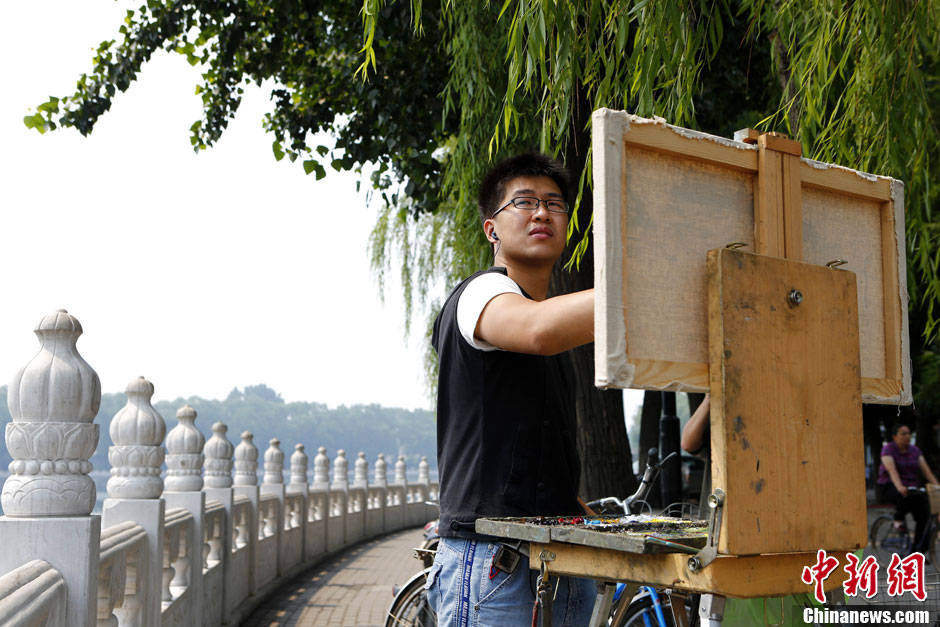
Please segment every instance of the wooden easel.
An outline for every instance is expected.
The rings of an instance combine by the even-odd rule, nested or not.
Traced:
[[[771,134],[742,133],[735,137],[746,145],[602,109],[594,115],[596,345],[598,386],[710,391],[713,487],[723,493],[720,524],[712,556],[692,568],[683,554],[632,554],[561,542],[531,542],[531,566],[555,573],[623,581],[743,598],[804,593],[810,588],[800,580],[803,567],[814,563],[816,549],[825,549],[845,564],[845,553],[866,544],[866,525],[861,402],[909,403],[911,374],[907,362],[906,289],[903,282],[903,188],[897,182],[802,159],[799,143]],[[685,210],[695,223],[676,251],[685,257],[663,272],[652,255],[663,246],[660,224],[675,232]],[[645,273],[658,283],[665,273],[689,302],[648,304],[643,298]],[[858,255],[857,273],[825,265],[841,256],[839,247]],[[707,303],[707,323],[684,310],[694,308],[698,293]],[[840,586],[846,575],[840,568],[825,581],[827,590]],[[745,241],[751,252],[723,247],[733,241]],[[842,219],[858,206],[858,225]],[[859,302],[864,308],[864,323],[860,332]],[[713,212],[700,198],[713,199]],[[645,189],[663,180],[662,189]]]

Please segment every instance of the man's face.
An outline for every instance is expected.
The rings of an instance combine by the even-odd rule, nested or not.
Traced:
[[[518,208],[510,204],[484,223],[484,228],[491,241],[494,230],[498,237],[497,255],[507,260],[553,262],[559,258],[565,246],[569,218],[566,214],[549,211],[546,201],[565,201],[564,196],[556,183],[548,176],[524,176],[513,179],[506,185],[504,194],[498,206],[502,207],[519,198],[539,198],[538,208],[531,210]]]

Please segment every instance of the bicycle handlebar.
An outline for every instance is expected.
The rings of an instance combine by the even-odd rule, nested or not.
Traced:
[[[587,505],[592,508],[608,505],[615,505],[628,515],[633,513],[633,505],[645,500],[659,471],[664,464],[678,453],[674,451],[661,460],[657,464],[652,461],[656,459],[658,452],[656,448],[651,448],[648,453],[647,460],[647,465],[636,492],[632,495],[623,500],[613,497],[608,497],[589,502]]]

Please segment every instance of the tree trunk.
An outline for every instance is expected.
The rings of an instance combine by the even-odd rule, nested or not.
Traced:
[[[594,384],[594,343],[572,350],[571,355],[576,375],[577,444],[582,463],[580,495],[586,500],[612,496],[624,497],[635,490],[637,483],[632,471],[632,458],[625,425],[622,392],[618,390],[598,390]],[[591,135],[584,130],[591,114],[590,104],[584,97],[584,89],[579,89],[569,135],[570,141],[565,151],[565,161],[572,177],[572,187],[576,186],[584,167]],[[568,272],[563,267],[571,257],[573,246],[569,246],[553,271],[550,293],[559,294],[593,288],[593,248],[591,244],[577,267]],[[589,223],[593,210],[592,196],[586,189],[578,215],[578,224],[583,228]],[[573,239],[581,236],[575,233]]]

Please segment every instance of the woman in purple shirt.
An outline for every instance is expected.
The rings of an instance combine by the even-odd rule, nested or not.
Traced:
[[[928,465],[920,449],[911,443],[912,432],[906,424],[896,424],[892,429],[892,441],[884,445],[881,452],[881,464],[875,491],[879,502],[897,505],[894,517],[896,526],[900,527],[904,525],[904,517],[909,511],[916,521],[914,550],[924,552],[926,538],[922,537],[930,514],[929,502],[925,493],[908,494],[908,487],[919,487],[923,485],[922,475],[930,483],[936,485],[940,484]]]

